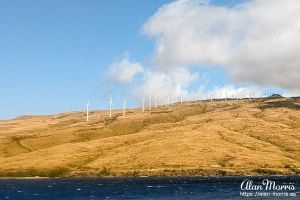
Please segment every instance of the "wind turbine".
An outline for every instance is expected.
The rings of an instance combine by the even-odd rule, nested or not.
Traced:
[[[237,95],[237,100],[239,100],[239,93],[238,89],[236,89]]]
[[[144,108],[145,100],[146,99],[142,98],[142,112],[144,112]]]
[[[88,123],[89,119],[89,108],[90,104],[88,100],[88,103],[86,105],[86,120]]]
[[[154,105],[156,109],[157,107],[157,97],[155,95],[155,105]]]
[[[126,114],[126,107],[127,103],[125,98],[123,101],[123,116],[127,115]]]
[[[170,95],[171,106],[175,105],[174,104],[172,96]]]
[[[112,96],[110,94],[109,107],[109,116],[111,119],[112,115],[112,108],[113,104],[112,100]]]
[[[152,106],[152,97],[150,95],[149,100],[149,110],[151,110]]]
[[[182,104],[183,103],[183,99],[181,94],[180,99],[180,103]]]
[[[254,92],[252,90],[249,94],[249,98],[252,99],[254,98]]]
[[[165,98],[166,96],[165,103],[166,108],[168,105],[168,93],[166,92]]]

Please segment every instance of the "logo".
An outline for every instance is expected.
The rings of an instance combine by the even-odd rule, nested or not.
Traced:
[[[254,183],[252,180],[246,179],[241,182],[240,189],[240,196],[247,197],[260,197],[258,196],[265,197],[296,197],[296,193],[295,189],[296,189],[293,183],[286,183],[280,184],[275,181],[267,179],[263,179],[260,183]]]

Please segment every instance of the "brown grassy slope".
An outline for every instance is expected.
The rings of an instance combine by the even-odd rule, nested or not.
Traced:
[[[264,101],[258,100],[254,102],[245,100],[192,103],[187,103],[166,108],[162,107],[143,113],[139,110],[130,110],[124,118],[121,110],[114,111],[112,119],[107,118],[107,112],[93,111],[89,122],[85,122],[84,112],[75,112],[49,116],[21,117],[14,120],[0,122],[0,176],[104,176],[111,175],[115,176],[138,175],[196,175],[239,174],[300,174],[300,100],[281,99]]]

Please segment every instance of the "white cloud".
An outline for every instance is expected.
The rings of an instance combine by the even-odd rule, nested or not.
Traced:
[[[296,0],[254,0],[232,7],[213,6],[209,0],[179,0],[161,7],[143,26],[143,31],[149,36],[155,39],[156,45],[152,63],[154,67],[144,68],[140,63],[132,62],[126,57],[112,64],[106,74],[108,78],[121,83],[131,83],[136,73],[142,73],[142,77],[135,91],[139,98],[144,97],[147,101],[149,96],[160,97],[160,103],[163,103],[166,92],[172,97],[173,101],[178,101],[181,95],[186,100],[191,100],[208,98],[215,93],[217,98],[231,97],[247,97],[255,92],[256,97],[263,96],[264,87],[286,88],[284,95],[299,95],[300,87],[300,57],[298,53],[300,49],[300,12],[300,1]],[[190,86],[200,79],[207,79],[203,75],[192,72],[191,67],[209,67],[210,65],[223,67],[229,73],[232,83],[221,87],[215,87],[207,92],[205,83],[199,86],[195,91],[191,91]],[[236,82],[253,83],[252,87],[234,87]]]
[[[233,7],[223,7],[211,5],[209,1],[193,0],[180,0],[175,2],[162,6],[156,14],[150,18],[148,22],[144,25],[144,32],[148,35],[155,38],[157,44],[154,57],[154,63],[157,68],[164,69],[176,68],[181,67],[186,68],[196,65],[200,66],[212,64],[225,67],[229,74],[233,82],[241,82],[252,83],[262,86],[276,86],[288,89],[300,89],[300,39],[299,35],[300,31],[300,0],[255,0]]]
[[[175,102],[179,102],[181,97],[183,97],[184,101],[190,100],[207,99],[214,95],[215,98],[246,98],[250,95],[257,97],[263,96],[263,92],[262,88],[252,86],[244,87],[236,87],[232,85],[225,85],[221,87],[216,87],[210,90],[206,90],[204,85],[199,86],[196,91],[190,91],[189,88],[193,82],[198,80],[200,78],[206,78],[204,77],[199,77],[199,74],[190,72],[188,69],[182,68],[173,68],[172,70],[168,70],[164,71],[157,69],[147,70],[144,75],[142,83],[138,88],[136,92],[136,96],[140,98],[145,97],[147,103],[150,96],[153,98],[157,97],[160,104],[164,104],[166,92],[169,96],[169,100]]]
[[[118,83],[127,84],[132,82],[134,76],[138,73],[144,72],[143,71],[143,67],[140,63],[136,62],[131,62],[127,56],[118,61],[113,63],[105,73],[105,79],[118,82]]]
[[[188,70],[183,68],[174,68],[169,71],[155,70],[147,70],[144,75],[143,79],[143,83],[137,90],[137,94],[141,97],[151,96],[154,97],[163,97],[167,93],[174,98],[174,100],[183,95],[188,95],[188,88],[192,82],[198,79],[198,74],[192,73]]]

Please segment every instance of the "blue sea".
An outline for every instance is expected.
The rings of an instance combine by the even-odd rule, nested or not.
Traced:
[[[261,177],[255,176],[238,176],[234,177],[150,177],[128,178],[65,178],[43,179],[0,179],[0,199],[29,200],[41,199],[52,200],[56,200],[77,199],[79,200],[92,199],[151,199],[155,200],[160,199],[206,199],[204,200],[216,199],[300,199],[299,189],[300,183],[300,176],[265,176]],[[252,181],[254,185],[260,185],[264,179],[275,181],[277,186],[284,185],[293,185],[294,190],[290,191],[276,191],[272,190],[264,191],[253,191],[241,190],[241,185],[244,180]],[[249,196],[251,192],[252,195],[273,195],[271,196]]]

